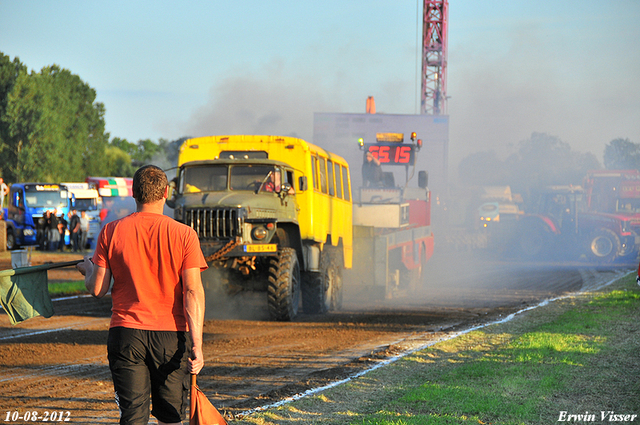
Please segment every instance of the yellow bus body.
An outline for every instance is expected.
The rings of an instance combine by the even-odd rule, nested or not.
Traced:
[[[226,136],[211,136],[188,139],[182,144],[179,155],[178,166],[194,161],[214,160],[219,158],[221,152],[267,151],[268,159],[286,163],[294,169],[294,195],[298,210],[298,223],[301,239],[319,245],[322,251],[324,244],[328,242],[337,247],[341,247],[345,268],[351,268],[353,246],[351,182],[348,163],[341,157],[299,138],[263,135],[230,135]],[[306,178],[307,184],[304,188],[301,177]]]

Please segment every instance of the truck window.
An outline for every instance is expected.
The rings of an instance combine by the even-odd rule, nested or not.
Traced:
[[[98,209],[97,204],[97,199],[93,198],[79,198],[81,199],[76,198],[75,204],[75,208],[79,211],[94,211]]]
[[[333,163],[331,160],[327,160],[328,191],[329,195],[334,196],[335,196],[334,182]]]
[[[181,189],[183,193],[207,192],[212,191],[222,191],[227,189],[227,176],[228,166],[203,166],[201,167],[187,167],[182,174],[182,185]]]
[[[27,189],[25,195],[25,201],[29,207],[61,208],[68,206],[68,195],[66,190],[48,190],[40,191]]]
[[[319,170],[319,176],[320,186],[321,192],[326,194],[327,192],[326,166],[326,162],[324,158],[320,157],[319,160],[318,166]]]
[[[273,166],[261,165],[240,165],[236,166],[232,166],[230,173],[229,188],[232,190],[249,190],[254,191],[263,186],[263,189],[270,175],[275,175],[276,170]]]
[[[317,158],[312,156],[311,160],[312,170],[313,182],[313,186],[314,190],[318,190],[319,188],[317,174]]]
[[[343,197],[342,192],[343,194],[342,187],[342,183],[340,165],[336,163],[333,165],[335,166],[335,170],[336,190],[336,195],[339,199]]]
[[[344,199],[348,201],[350,201],[349,181],[348,170],[347,168],[343,167],[342,168],[342,177],[343,187]]]

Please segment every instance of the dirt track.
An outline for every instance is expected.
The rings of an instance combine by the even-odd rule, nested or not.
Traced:
[[[199,385],[216,406],[231,415],[280,400],[285,397],[341,379],[398,353],[422,346],[449,333],[500,317],[546,298],[595,286],[620,275],[632,267],[622,267],[616,270],[596,270],[583,265],[519,265],[449,256],[435,259],[425,271],[425,283],[422,293],[401,295],[392,301],[365,300],[366,291],[352,290],[346,294],[344,309],[340,313],[318,316],[303,315],[293,323],[262,321],[264,304],[260,295],[233,300],[239,305],[252,306],[250,313],[244,309],[251,320],[209,319],[205,325],[205,344],[206,366],[199,378]],[[11,327],[5,314],[0,315],[0,413],[16,411],[69,411],[70,423],[116,424],[118,415],[106,360],[106,341],[111,299],[95,300],[91,296],[54,301],[56,313],[51,319],[36,318]],[[50,272],[50,280],[78,280],[80,275],[71,269]],[[41,261],[68,261],[80,257],[67,254],[61,258],[34,259],[34,265]],[[7,269],[4,253],[0,265]],[[215,303],[211,299],[208,308],[215,309]]]

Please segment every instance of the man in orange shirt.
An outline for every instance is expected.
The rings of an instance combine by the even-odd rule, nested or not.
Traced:
[[[204,315],[204,293],[200,273],[207,268],[195,230],[162,214],[168,191],[168,183],[165,173],[158,167],[148,165],[137,170],[133,179],[133,194],[138,208],[135,213],[105,225],[99,236],[93,258],[86,257],[77,267],[85,276],[85,284],[92,295],[98,297],[106,296],[113,276],[111,293],[113,306],[107,347],[116,400],[121,412],[120,424],[148,424],[151,400],[153,404],[151,412],[157,419],[159,425],[180,424],[185,415],[189,374],[198,374],[204,365],[202,338]]]

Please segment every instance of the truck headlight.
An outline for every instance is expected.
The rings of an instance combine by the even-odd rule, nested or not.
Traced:
[[[252,235],[253,239],[260,240],[261,240],[267,237],[268,233],[268,232],[264,227],[260,226],[256,227],[254,227],[252,231]]]
[[[24,229],[23,232],[24,235],[27,236],[33,236],[34,234],[34,230],[32,229]]]

